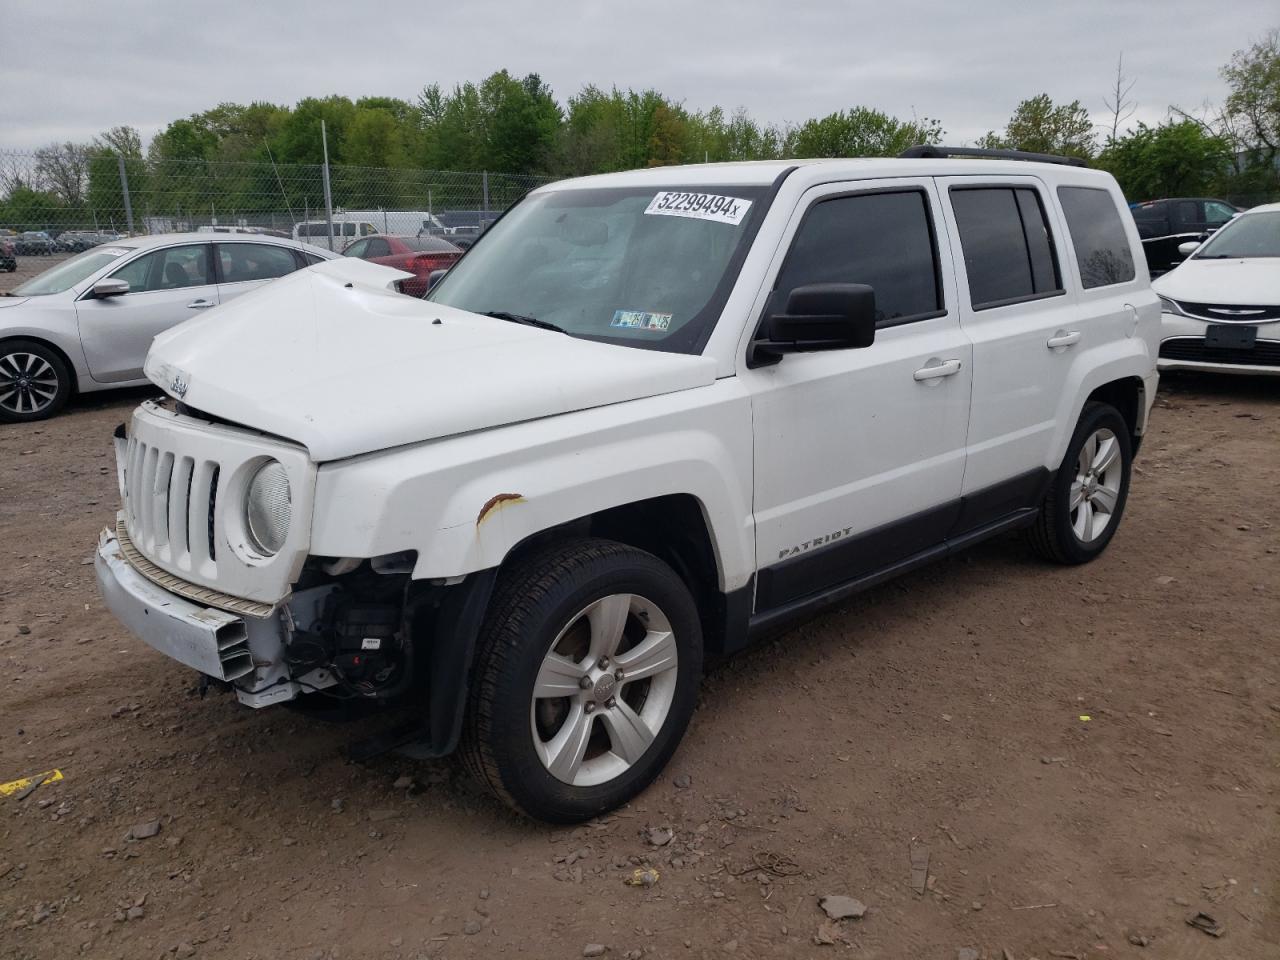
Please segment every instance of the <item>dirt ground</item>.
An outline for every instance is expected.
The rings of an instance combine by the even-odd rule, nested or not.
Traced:
[[[197,696],[193,674],[129,637],[100,604],[89,556],[117,501],[109,435],[144,393],[91,399],[49,423],[0,429],[0,782],[58,767],[66,778],[20,800],[0,797],[0,956],[7,958],[295,958],[582,957],[589,943],[607,947],[606,957],[841,956],[953,960],[969,947],[980,957],[1274,958],[1280,955],[1280,662],[1276,624],[1280,622],[1280,383],[1221,378],[1169,378],[1158,401],[1121,530],[1105,556],[1087,568],[1059,569],[1038,562],[1011,536],[878,589],[710,672],[690,734],[668,770],[635,804],[588,826],[562,830],[520,820],[484,797],[450,766],[387,757],[359,767],[344,760],[344,747],[365,729],[322,724],[277,708],[255,713],[224,695]],[[819,896],[850,895],[867,904],[865,917],[824,927]],[[653,865],[661,878],[649,889],[624,884],[637,867]],[[928,886],[914,889],[911,851],[928,854]],[[1202,910],[1223,927],[1216,940],[1185,921]],[[646,828],[670,828],[674,838],[656,847]]]

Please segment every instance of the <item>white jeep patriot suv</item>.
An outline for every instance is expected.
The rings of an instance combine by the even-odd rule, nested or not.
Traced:
[[[107,605],[139,638],[258,707],[286,701],[394,706],[400,723],[361,747],[433,758],[457,751],[481,784],[528,815],[562,823],[586,818],[626,801],[652,781],[676,749],[693,712],[703,663],[887,578],[1001,532],[1023,527],[1038,554],[1064,564],[1094,559],[1116,533],[1154,393],[1160,316],[1134,224],[1112,177],[1048,157],[914,147],[904,158],[727,164],[655,169],[573,180],[538,189],[514,206],[421,301],[393,292],[400,272],[347,258],[303,270],[155,338],[145,369],[169,398],[143,404],[116,435],[124,509],[101,538],[95,567]]]

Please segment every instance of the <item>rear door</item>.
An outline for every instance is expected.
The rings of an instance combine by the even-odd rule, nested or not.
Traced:
[[[110,278],[125,280],[130,284],[130,292],[119,296],[97,299],[89,292],[76,303],[81,339],[88,365],[94,380],[101,382],[119,382],[143,378],[143,361],[155,335],[220,303],[218,287],[214,282],[210,243],[193,243],[152,250],[137,257],[109,274]]]
[[[1093,333],[1082,320],[1063,265],[1064,230],[1048,187],[1036,177],[1014,176],[993,178],[961,177],[938,178],[945,199],[946,227],[955,250],[960,289],[958,309],[961,324],[973,343],[974,387],[968,434],[969,455],[963,485],[965,506],[955,532],[962,533],[1037,502],[1044,488],[1063,395],[1074,356],[1086,348]]]
[[[221,302],[225,302],[252,290],[275,278],[292,272],[298,268],[298,261],[290,247],[251,242],[220,242],[215,245],[215,262],[217,270],[218,289]]]

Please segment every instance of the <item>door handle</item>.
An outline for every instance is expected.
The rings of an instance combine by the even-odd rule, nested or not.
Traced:
[[[203,309],[213,307],[218,305],[202,298],[200,299],[196,299],[186,305],[190,309]]]
[[[1078,331],[1062,331],[1060,330],[1047,340],[1046,344],[1050,349],[1070,347],[1078,342],[1081,338],[1081,333]]]
[[[926,381],[935,380],[955,375],[961,370],[961,361],[957,359],[950,359],[945,361],[938,360],[932,361],[924,367],[915,371],[913,375],[916,381]]]

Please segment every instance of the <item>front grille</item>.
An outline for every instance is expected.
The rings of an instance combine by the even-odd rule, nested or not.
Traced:
[[[1203,337],[1179,337],[1166,340],[1161,344],[1159,355],[1161,359],[1191,362],[1264,366],[1280,366],[1280,341],[1270,340],[1258,340],[1253,348],[1232,348],[1206,347]]]
[[[235,597],[188,582],[161,569],[143,556],[131,539],[124,523],[117,522],[116,535],[124,558],[135,571],[162,588],[201,605],[257,618],[269,617],[273,609],[272,605]]]
[[[217,559],[214,538],[214,514],[220,466],[217,462],[180,455],[131,438],[126,452],[124,509],[131,538],[141,552],[185,571],[199,571],[207,577],[215,576]]]
[[[1256,323],[1280,319],[1280,305],[1249,305],[1201,303],[1182,301],[1175,301],[1185,314],[1216,322]]]

